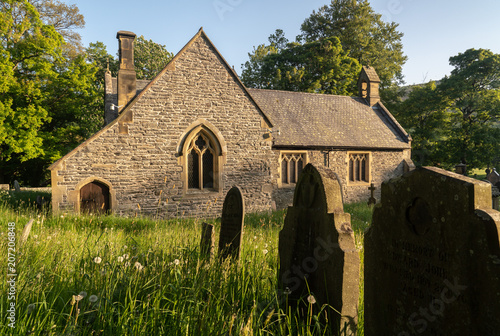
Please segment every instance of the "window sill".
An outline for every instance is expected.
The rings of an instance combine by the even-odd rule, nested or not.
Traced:
[[[347,184],[349,186],[370,186],[370,182],[364,182],[366,181],[358,182],[349,181]]]

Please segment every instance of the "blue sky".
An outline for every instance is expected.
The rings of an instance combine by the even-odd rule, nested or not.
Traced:
[[[91,42],[100,41],[105,43],[110,54],[116,55],[117,49],[116,31],[127,30],[166,46],[169,51],[176,53],[195,35],[201,26],[228,63],[241,73],[241,64],[248,60],[248,53],[252,51],[254,46],[267,42],[267,37],[278,28],[283,29],[287,38],[292,41],[300,32],[300,25],[313,11],[331,2],[327,0],[183,0],[171,1],[133,0],[64,0],[67,4],[76,3],[86,20],[86,28],[80,31],[85,47]],[[409,58],[402,71],[408,84],[440,79],[451,71],[448,61],[449,57],[471,48],[484,48],[500,54],[500,35],[497,27],[499,22],[500,0],[370,0],[373,10],[383,15],[385,21],[393,21],[399,24],[399,31],[405,34],[403,38],[404,52]]]

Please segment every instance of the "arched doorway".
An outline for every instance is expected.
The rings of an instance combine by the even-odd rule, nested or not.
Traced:
[[[101,182],[95,180],[83,186],[80,190],[80,213],[107,213],[110,209],[110,194],[109,187],[105,184]]]

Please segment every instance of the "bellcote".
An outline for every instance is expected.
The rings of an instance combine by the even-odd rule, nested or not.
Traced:
[[[373,106],[380,101],[379,88],[380,80],[374,68],[369,66],[363,66],[358,80],[358,89],[360,97],[366,99],[369,106]]]

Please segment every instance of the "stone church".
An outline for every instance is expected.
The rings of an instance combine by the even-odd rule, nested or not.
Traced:
[[[120,215],[152,215],[164,218],[178,216],[219,216],[225,195],[232,186],[239,186],[244,194],[247,212],[266,211],[275,207],[282,208],[291,203],[294,188],[302,168],[309,162],[327,167],[336,173],[342,185],[344,202],[366,201],[370,195],[369,186],[373,182],[379,191],[382,181],[401,175],[410,166],[411,138],[380,101],[378,89],[380,81],[373,67],[363,67],[358,81],[359,97],[253,89],[246,88],[201,28],[197,33],[152,81],[136,80],[133,54],[134,32],[118,31],[120,69],[116,79],[108,72],[105,79],[105,118],[107,125],[51,166],[53,211],[58,212],[111,212]]]

